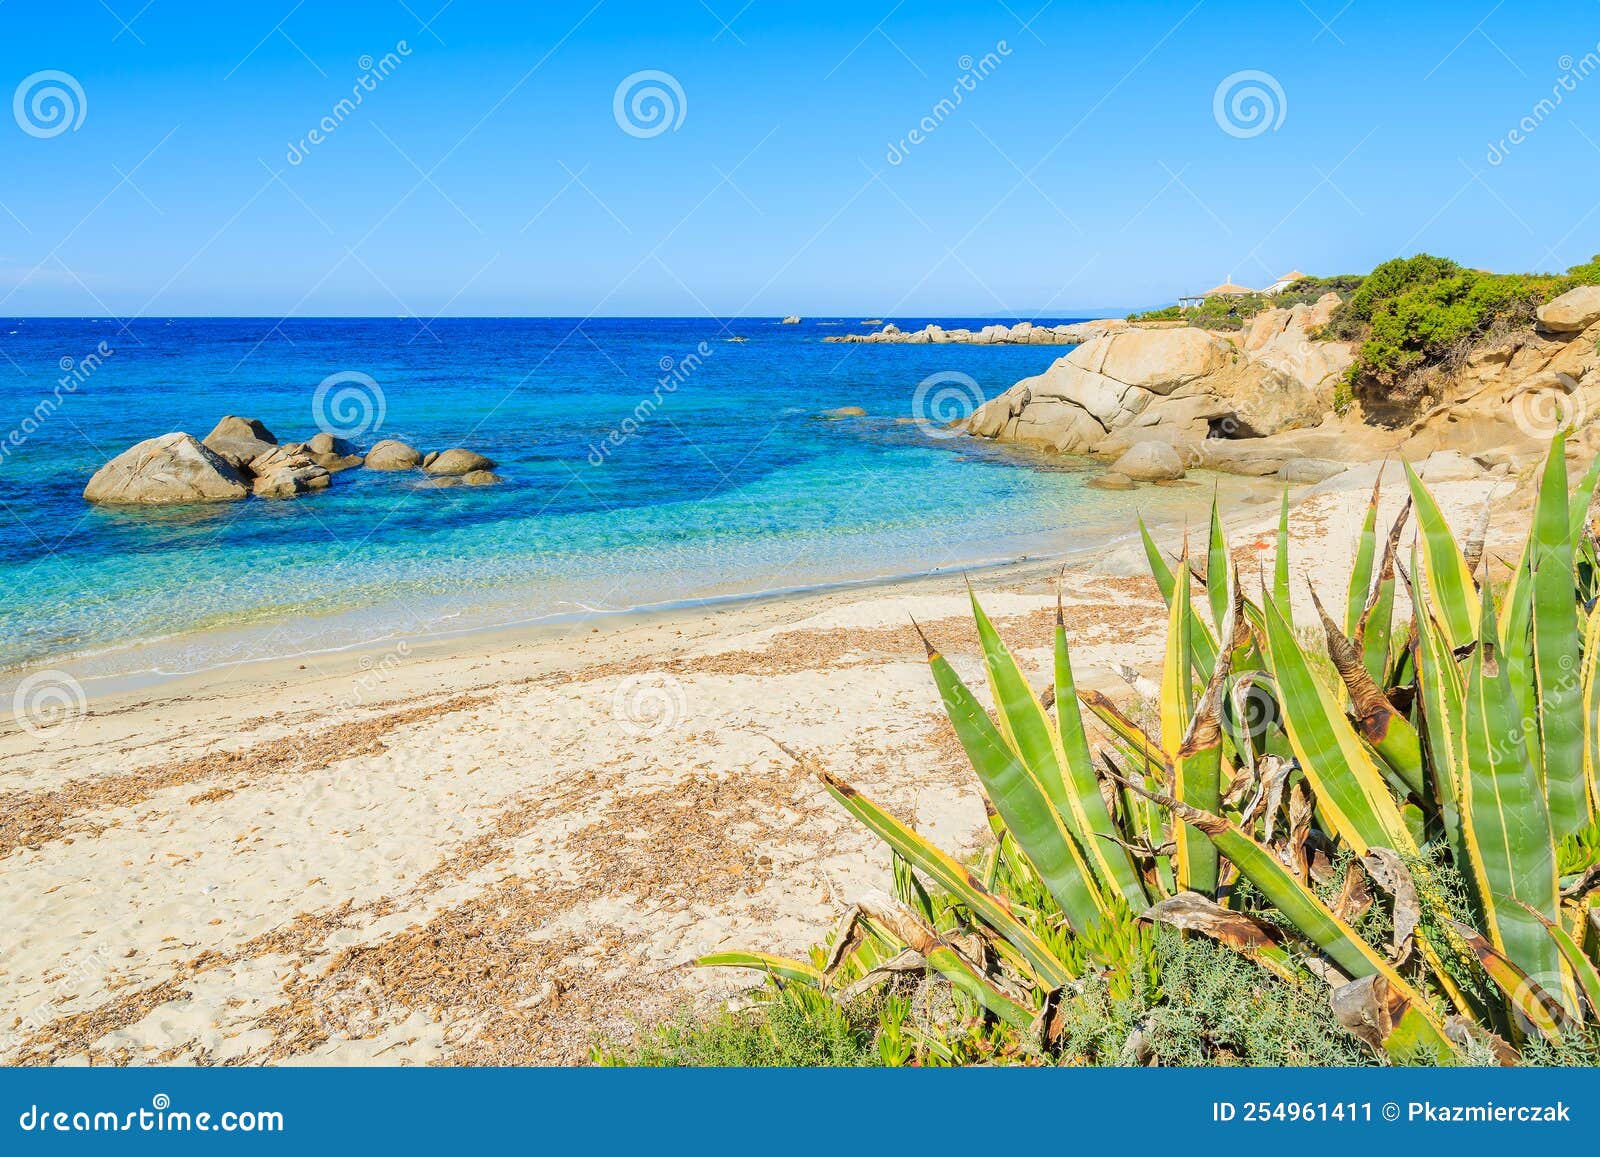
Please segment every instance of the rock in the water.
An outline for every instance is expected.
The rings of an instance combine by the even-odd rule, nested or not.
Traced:
[[[421,464],[424,469],[430,465],[439,457],[439,451],[431,451],[423,456]]]
[[[820,416],[825,419],[834,420],[838,419],[864,417],[868,412],[859,406],[846,406],[824,411]]]
[[[335,473],[363,465],[365,459],[359,454],[316,453],[311,455],[314,462],[331,473]]]
[[[1300,457],[1286,460],[1278,471],[1280,477],[1286,482],[1292,484],[1314,484],[1347,470],[1349,464],[1332,460]]]
[[[1483,476],[1484,469],[1475,462],[1455,450],[1440,450],[1428,456],[1417,469],[1418,476],[1425,482],[1432,483],[1477,480]]]
[[[242,469],[253,459],[271,450],[277,443],[276,437],[258,420],[229,415],[224,417],[202,441],[205,446],[237,469]]]
[[[1185,473],[1182,457],[1172,445],[1162,442],[1146,441],[1137,443],[1127,450],[1112,466],[1112,472],[1140,481],[1168,480],[1182,478]]]
[[[424,461],[424,468],[428,474],[443,476],[459,476],[478,471],[491,471],[497,463],[486,457],[473,451],[460,448],[452,448],[435,454],[431,454]]]
[[[273,446],[264,453],[250,460],[246,468],[253,475],[260,477],[287,466],[301,466],[314,464],[305,443],[292,442]]]
[[[364,464],[367,469],[382,471],[395,471],[415,468],[423,464],[423,457],[414,447],[397,440],[382,440],[375,444],[366,454]]]
[[[305,443],[308,451],[315,454],[346,456],[357,454],[357,449],[354,444],[345,439],[326,432],[320,432]]]
[[[1564,334],[1581,332],[1600,320],[1600,286],[1580,286],[1558,296],[1537,309],[1538,323],[1547,331]]]
[[[137,505],[180,504],[237,500],[248,496],[249,489],[237,468],[187,433],[175,432],[140,442],[103,465],[91,478],[84,491],[84,498],[92,503]]]
[[[503,477],[489,470],[473,470],[460,477],[462,483],[469,486],[479,486],[492,485],[505,481]]]
[[[311,491],[326,489],[331,481],[329,470],[313,463],[301,465],[281,465],[257,476],[254,482],[254,493],[261,498],[287,498]]]
[[[1088,480],[1085,485],[1091,488],[1112,491],[1130,491],[1136,489],[1135,481],[1125,474],[1109,471]]]
[[[782,324],[789,325],[800,324],[801,318],[794,315],[790,315],[782,319]]]

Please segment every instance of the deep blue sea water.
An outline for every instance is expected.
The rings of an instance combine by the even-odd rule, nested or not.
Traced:
[[[1133,496],[1084,491],[1082,470],[1034,468],[1010,451],[965,438],[939,437],[925,410],[946,386],[944,404],[965,413],[961,378],[917,390],[930,375],[967,374],[986,397],[1051,364],[1064,347],[828,345],[823,336],[863,330],[858,318],[779,324],[775,319],[253,320],[249,319],[15,320],[0,323],[0,520],[8,528],[0,558],[0,670],[67,662],[84,671],[189,670],[255,657],[313,651],[374,640],[972,565],[1085,544],[1131,524]],[[140,439],[180,429],[202,437],[224,413],[260,418],[283,441],[307,439],[322,425],[351,428],[361,449],[386,436],[432,450],[461,445],[495,458],[506,483],[487,488],[417,489],[421,475],[344,471],[323,494],[175,509],[106,509],[85,504],[81,489],[98,465]],[[340,405],[338,385],[315,406],[318,384],[338,373],[368,375]],[[869,417],[828,422],[817,415],[836,406],[862,406]],[[1146,509],[1178,494],[1143,490]]]

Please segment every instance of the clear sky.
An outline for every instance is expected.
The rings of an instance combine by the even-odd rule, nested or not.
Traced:
[[[1425,249],[1493,270],[1563,268],[1600,250],[1600,4],[1542,5],[1315,0],[1139,3],[716,0],[499,4],[470,0],[0,0],[0,95],[15,95],[0,123],[0,315],[467,315],[1080,313],[1161,303],[1228,278],[1257,286],[1294,267],[1316,274],[1362,271],[1389,257]],[[673,109],[664,124],[618,86],[647,69]],[[63,106],[31,97],[53,87],[67,98]]]

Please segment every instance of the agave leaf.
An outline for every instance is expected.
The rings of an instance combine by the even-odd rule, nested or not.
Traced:
[[[1201,810],[1218,813],[1221,807],[1221,757],[1223,736],[1220,725],[1222,702],[1228,680],[1232,653],[1225,648],[1220,654],[1210,680],[1191,718],[1175,759],[1174,787],[1177,798]],[[1219,880],[1219,866],[1215,846],[1184,826],[1176,834],[1178,867],[1177,886],[1203,894],[1215,893]],[[1224,619],[1223,636],[1231,636],[1235,612],[1231,607]]]
[[[1224,624],[1233,601],[1230,583],[1231,570],[1227,546],[1220,516],[1218,494],[1215,488],[1211,508],[1206,577],[1207,594],[1214,623],[1219,633],[1219,640],[1226,644],[1229,634]]]
[[[1463,762],[1463,722],[1465,715],[1465,682],[1441,626],[1403,572],[1410,590],[1416,623],[1420,624],[1415,640],[1418,694],[1422,707],[1422,719],[1429,752],[1429,767],[1434,776],[1433,791],[1438,801],[1449,840],[1461,863],[1467,854],[1459,817],[1460,793],[1459,770]]]
[[[1138,871],[1121,842],[1119,832],[1102,793],[1081,713],[1069,654],[1063,611],[1058,591],[1054,654],[1058,743],[1062,753],[1078,824],[1085,835],[1086,849],[1101,878],[1119,892],[1135,914],[1149,905]]]
[[[948,716],[989,799],[1073,929],[1082,932],[1105,916],[1106,907],[1089,866],[1051,799],[1050,790],[1065,794],[1059,766],[1036,765],[1020,757],[944,657],[925,642],[932,672]]]
[[[1380,771],[1336,701],[1333,694],[1312,671],[1293,630],[1274,601],[1269,601],[1266,612],[1269,660],[1279,692],[1278,699],[1290,745],[1317,798],[1319,809],[1336,832],[1364,856],[1373,847],[1389,847],[1413,855],[1417,849]]]
[[[1357,978],[1380,974],[1403,1004],[1403,1012],[1395,1018],[1401,1041],[1421,1044],[1443,1060],[1455,1053],[1440,1019],[1425,999],[1373,948],[1288,870],[1275,854],[1221,816],[1196,809],[1173,798],[1147,792],[1186,825],[1200,830],[1216,847],[1289,922],[1347,975]],[[1129,784],[1134,791],[1145,791],[1136,785]]]
[[[1591,462],[1583,477],[1571,493],[1569,500],[1569,540],[1575,544],[1583,541],[1589,510],[1595,496],[1597,484],[1600,484],[1600,455],[1597,455]]]
[[[1584,740],[1583,763],[1591,817],[1600,817],[1600,604],[1588,615],[1583,652],[1582,675],[1584,714]]]
[[[1375,749],[1408,790],[1419,800],[1426,798],[1420,739],[1415,729],[1374,682],[1354,644],[1342,633],[1327,612],[1313,588],[1311,594],[1314,607],[1323,622],[1328,655],[1350,694],[1352,707],[1361,736]]]
[[[1282,495],[1274,565],[1274,575],[1273,594],[1284,614],[1292,620],[1288,563],[1289,563],[1289,510],[1288,489],[1285,485]]]
[[[1177,587],[1177,576],[1167,562],[1141,518],[1139,525],[1142,540],[1152,575],[1169,610]],[[1191,614],[1189,618],[1191,636],[1190,643],[1192,660],[1198,677],[1203,679],[1210,671],[1215,660],[1217,642],[1203,618]],[[1188,560],[1186,552],[1182,562],[1182,569],[1188,572]]]
[[[1553,439],[1535,507],[1532,534],[1532,627],[1537,694],[1538,750],[1554,836],[1557,841],[1582,829],[1589,820],[1588,796],[1583,769],[1583,690],[1581,682],[1581,651],[1573,582],[1573,555],[1566,482],[1564,433],[1557,433]]]
[[[860,909],[878,926],[919,954],[955,987],[968,995],[989,1011],[1019,1029],[1026,1029],[1034,1020],[1034,1013],[1020,1006],[990,981],[972,961],[903,905],[886,894],[874,889],[867,892],[859,902]]]
[[[1022,955],[1045,984],[1055,988],[1069,983],[1073,978],[1063,962],[1053,954],[1043,941],[1014,915],[1008,902],[984,889],[971,872],[845,782],[820,768],[816,773],[825,787],[847,810],[917,868],[961,901],[972,913],[1012,944]]]
[[[1271,924],[1247,914],[1226,909],[1207,897],[1191,891],[1179,893],[1151,906],[1143,916],[1185,931],[1199,932],[1253,959],[1284,980],[1294,983],[1303,978],[1300,969],[1282,945],[1282,934]]]
[[[1530,762],[1537,772],[1541,772],[1543,762],[1538,721],[1538,700],[1533,651],[1534,585],[1532,575],[1534,537],[1530,532],[1518,565],[1507,588],[1496,622],[1501,648],[1499,659],[1501,670],[1520,713],[1520,732],[1528,745]]]
[[[1560,1045],[1564,1031],[1572,1028],[1571,1017],[1556,998],[1478,931],[1459,922],[1450,921],[1452,928],[1470,947],[1495,985],[1508,997],[1514,1010],[1536,1028],[1548,1041]],[[1539,927],[1536,912],[1530,917],[1535,927]]]
[[[744,951],[730,951],[704,955],[691,962],[697,967],[735,967],[759,970],[778,977],[820,988],[823,984],[823,974],[809,963],[764,953]]]
[[[1176,584],[1176,579],[1173,572],[1141,517],[1138,522],[1142,542],[1150,570],[1165,603],[1170,604]]]
[[[1174,752],[1174,791],[1177,796],[1214,811],[1218,807],[1220,740],[1192,746],[1189,742],[1192,722],[1200,717],[1194,708],[1189,620],[1194,616],[1189,594],[1187,559],[1177,575],[1174,597],[1170,606],[1166,653],[1161,690],[1161,741],[1164,749]],[[1178,889],[1213,892],[1217,882],[1216,850],[1198,832],[1182,829],[1176,832],[1176,882]]]
[[[1077,693],[1079,701],[1093,713],[1108,730],[1138,758],[1153,771],[1162,775],[1170,774],[1172,767],[1171,759],[1158,742],[1124,713],[1103,693],[1093,689],[1080,689]]]
[[[1471,574],[1460,549],[1437,503],[1410,465],[1405,463],[1418,525],[1422,536],[1424,573],[1428,590],[1453,649],[1473,643],[1477,637],[1479,609]]]
[[[1494,613],[1485,581],[1480,619],[1484,635],[1468,664],[1463,725],[1461,784],[1461,823],[1469,862],[1492,948],[1533,977],[1559,977],[1562,966],[1559,951],[1523,903],[1552,920],[1558,917],[1559,885],[1550,819],[1543,793],[1520,732],[1520,712],[1498,663],[1499,646]]]
[[[1387,538],[1378,572],[1367,601],[1363,607],[1352,636],[1361,650],[1364,664],[1373,680],[1382,688],[1390,685],[1388,677],[1393,667],[1393,655],[1399,641],[1392,637],[1396,555],[1400,538],[1411,508],[1411,500],[1407,498],[1395,520]]]
[[[1352,636],[1358,635],[1358,625],[1365,610],[1371,589],[1376,559],[1376,522],[1383,471],[1381,467],[1375,480],[1358,539],[1357,552],[1348,587],[1345,626],[1346,633]]]
[[[1586,956],[1578,943],[1560,922],[1550,920],[1531,906],[1524,905],[1532,916],[1541,923],[1557,946],[1577,982],[1577,986],[1588,1006],[1590,1018],[1600,1020],[1600,969]]]
[[[1193,708],[1192,658],[1190,620],[1193,616],[1187,560],[1186,555],[1177,575],[1174,596],[1170,603],[1166,650],[1161,686],[1160,705],[1160,741],[1164,750],[1176,752],[1182,743]]]

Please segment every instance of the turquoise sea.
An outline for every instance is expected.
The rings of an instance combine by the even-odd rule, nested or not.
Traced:
[[[0,323],[0,514],[9,548],[0,555],[0,671],[63,664],[84,675],[151,670],[172,673],[371,642],[960,567],[1088,546],[1130,529],[1133,508],[1180,502],[1181,491],[1110,494],[1084,489],[1082,467],[1042,467],[1009,450],[943,434],[936,423],[1048,366],[1065,348],[828,344],[824,336],[862,330],[862,319],[736,319],[299,319],[17,319]],[[326,493],[167,510],[91,508],[80,495],[95,467],[140,439],[179,429],[202,438],[225,413],[259,418],[283,441],[308,439],[319,427],[348,433],[362,449],[387,436],[431,450],[463,445],[494,458],[507,482],[489,488],[418,489],[421,475],[344,471]],[[824,410],[861,406],[867,417],[824,421]]]

